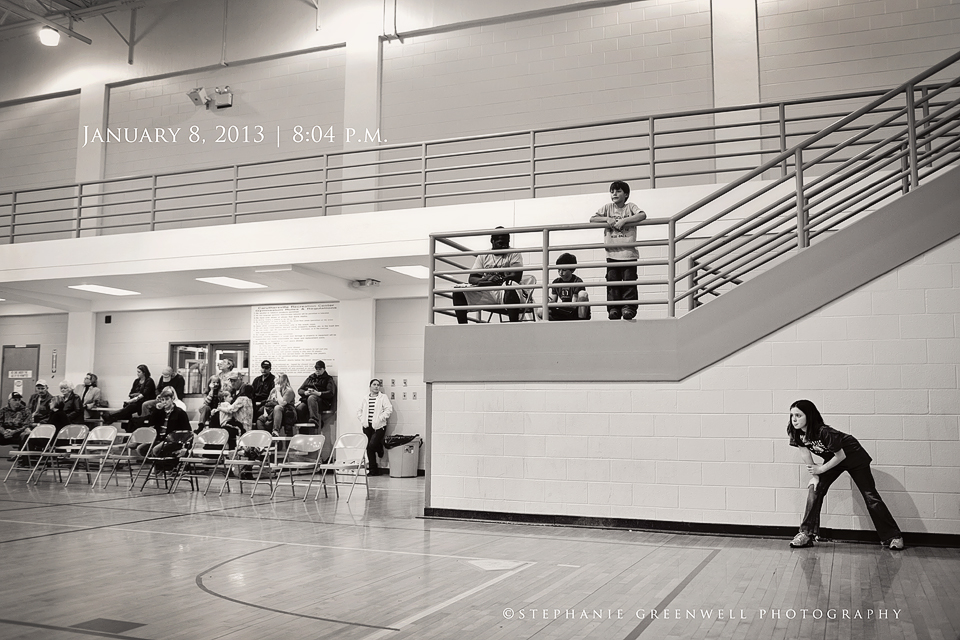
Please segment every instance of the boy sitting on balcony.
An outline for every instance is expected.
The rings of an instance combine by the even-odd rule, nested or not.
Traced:
[[[549,294],[549,303],[562,302],[578,302],[587,303],[589,299],[581,278],[574,274],[577,258],[569,253],[564,253],[558,257],[559,276],[552,283],[565,286],[551,288]],[[585,304],[578,307],[567,307],[549,308],[549,321],[584,320],[591,318],[590,307]],[[542,318],[542,309],[538,308],[537,313],[538,318]],[[569,268],[564,268],[560,265],[565,265]]]

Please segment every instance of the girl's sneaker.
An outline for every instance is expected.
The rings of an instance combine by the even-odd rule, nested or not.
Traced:
[[[808,534],[804,532],[798,532],[790,543],[790,547],[795,548],[799,548],[808,547],[813,545],[813,541],[812,537]]]

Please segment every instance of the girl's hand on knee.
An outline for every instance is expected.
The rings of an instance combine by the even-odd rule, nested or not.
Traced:
[[[813,475],[808,483],[808,487],[812,487],[815,488],[819,485],[820,480],[818,476],[814,475],[814,477]]]

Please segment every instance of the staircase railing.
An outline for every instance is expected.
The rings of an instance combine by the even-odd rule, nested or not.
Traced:
[[[637,265],[642,275],[626,284],[639,287],[640,317],[659,317],[651,310],[662,309],[660,316],[674,317],[742,283],[796,251],[801,250],[921,185],[923,181],[959,162],[960,153],[960,51],[884,94],[817,131],[812,131],[793,146],[771,155],[768,160],[668,219],[650,220],[643,223]],[[537,275],[537,285],[513,283],[492,289],[539,292],[540,301],[533,304],[549,319],[548,309],[579,306],[574,302],[550,304],[551,273],[558,271],[557,253],[567,251],[589,252],[591,259],[578,265],[578,270],[600,275],[586,278],[584,285],[590,292],[590,306],[602,306],[602,245],[584,241],[583,232],[596,224],[539,226],[500,230],[512,234],[525,265],[521,271]],[[451,317],[454,311],[447,301],[476,271],[470,267],[475,256],[507,252],[480,248],[497,229],[431,235],[431,265],[430,322],[436,313]],[[484,309],[508,309],[504,306],[483,304]],[[512,308],[529,308],[529,304],[514,304]]]

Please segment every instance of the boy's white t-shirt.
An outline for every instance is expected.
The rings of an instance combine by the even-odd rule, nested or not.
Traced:
[[[607,227],[604,231],[604,241],[607,257],[618,260],[639,260],[639,250],[634,246],[619,246],[621,245],[636,242],[637,226],[631,226],[620,230]],[[635,215],[641,212],[638,206],[631,202],[627,202],[621,209],[611,202],[602,206],[595,215],[608,217],[617,220]]]

